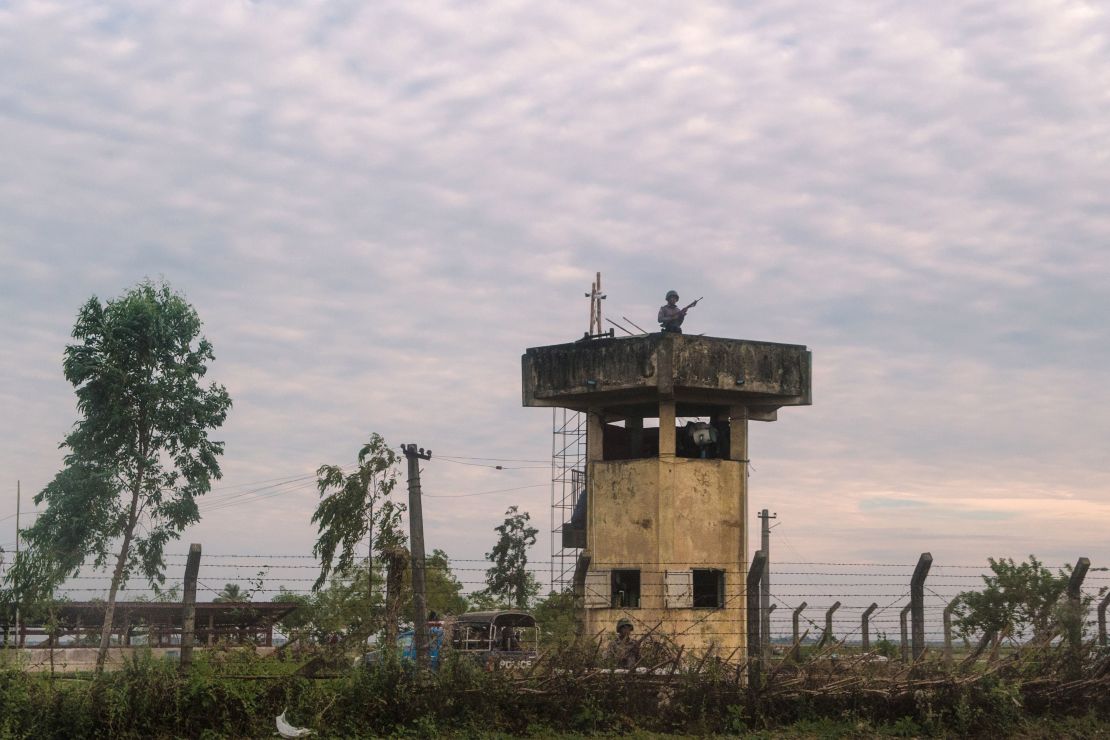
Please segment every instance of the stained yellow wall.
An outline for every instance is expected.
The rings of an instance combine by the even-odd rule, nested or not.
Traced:
[[[691,650],[702,651],[712,645],[726,656],[745,647],[744,580],[747,564],[745,479],[742,462],[731,460],[707,460],[667,457],[624,461],[597,461],[589,463],[588,544],[591,571],[625,567],[641,569],[641,607],[637,609],[586,609],[585,626],[589,634],[612,632],[620,616],[632,618],[639,632],[655,627]],[[711,567],[725,571],[725,607],[721,609],[664,609],[664,571]]]

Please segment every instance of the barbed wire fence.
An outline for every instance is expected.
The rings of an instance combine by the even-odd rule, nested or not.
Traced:
[[[781,654],[795,645],[832,641],[845,645],[875,644],[882,641],[902,646],[903,657],[910,643],[907,624],[913,576],[920,563],[874,563],[843,561],[775,561],[769,634],[759,636],[760,643]],[[321,566],[312,555],[294,554],[205,553],[197,582],[198,602],[211,601],[223,595],[226,584],[238,585],[245,600],[267,602],[294,596],[311,597]],[[920,638],[930,649],[938,649],[955,638],[951,628],[946,629],[945,611],[962,592],[982,590],[985,576],[993,575],[989,565],[932,563],[917,603],[921,613]],[[748,632],[744,582],[726,585],[727,600],[712,607],[694,608],[686,622],[699,621],[699,635],[724,642],[735,642],[735,636]],[[489,562],[483,559],[455,559],[445,564],[428,558],[426,569],[447,571],[460,586],[430,587],[428,597],[433,601],[457,595],[471,600],[485,590]],[[1082,621],[1083,632],[1106,644],[1106,613],[1110,575],[1106,567],[1091,567],[1079,580],[1073,595],[1090,600],[1092,606]],[[179,601],[187,553],[171,552],[166,555],[166,581],[155,591],[142,578],[134,578],[119,591],[121,601]],[[662,604],[666,596],[666,573],[675,563],[639,563],[640,588],[635,605],[612,605],[635,621],[641,604]],[[69,579],[55,591],[55,598],[80,602],[106,599],[111,573],[91,571]],[[530,560],[526,567],[546,594],[550,562]],[[564,609],[582,609],[582,603],[562,602]],[[384,578],[376,579],[375,588],[384,589]],[[366,577],[364,570],[351,576]]]

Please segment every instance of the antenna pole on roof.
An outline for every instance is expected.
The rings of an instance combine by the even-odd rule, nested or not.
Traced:
[[[601,301],[607,297],[601,291],[601,273],[597,271],[595,282],[592,284],[590,293],[584,294],[591,300],[590,311],[590,321],[588,335],[592,337],[603,334],[602,324],[603,320],[602,316]]]

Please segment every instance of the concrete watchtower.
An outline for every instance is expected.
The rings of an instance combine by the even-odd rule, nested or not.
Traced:
[[[715,646],[726,653],[745,646],[745,578],[748,559],[747,476],[748,420],[775,421],[779,407],[811,404],[811,354],[804,346],[665,333],[598,339],[528,349],[522,359],[524,405],[567,408],[587,413],[586,485],[570,522],[563,526],[564,545],[582,548],[575,572],[575,591],[583,597],[585,633],[612,632],[619,617],[632,618],[639,632],[655,626],[692,650]]]

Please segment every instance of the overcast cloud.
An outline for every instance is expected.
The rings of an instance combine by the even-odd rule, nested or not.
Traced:
[[[427,501],[427,542],[461,558],[481,558],[506,507],[517,503],[548,529],[548,472],[540,462],[501,471],[449,463],[437,455],[543,460],[550,455],[550,412],[520,407],[519,356],[526,347],[572,340],[587,328],[589,281],[602,270],[608,314],[649,326],[667,288],[706,298],[690,317],[695,333],[805,344],[814,352],[815,403],[753,427],[750,511],[777,510],[785,553],[806,560],[910,561],[930,549],[938,563],[978,563],[995,554],[1110,564],[1108,328],[1110,269],[1110,23],[1101,7],[1084,2],[588,3],[134,2],[107,3],[0,2],[0,276],[0,518],[14,512],[15,480],[36,493],[60,467],[59,443],[76,417],[72,391],[61,375],[61,355],[78,308],[91,295],[113,298],[144,277],[165,278],[194,302],[217,353],[210,375],[227,386],[236,404],[225,428],[224,478],[212,495],[249,490],[260,481],[309,474],[321,463],[350,463],[369,431],[434,449],[424,490],[441,496],[529,486],[502,494]],[[184,536],[213,552],[308,553],[316,495],[310,482],[254,504],[220,507]],[[14,541],[10,518],[0,525],[0,546]],[[547,560],[546,533],[534,557]]]

